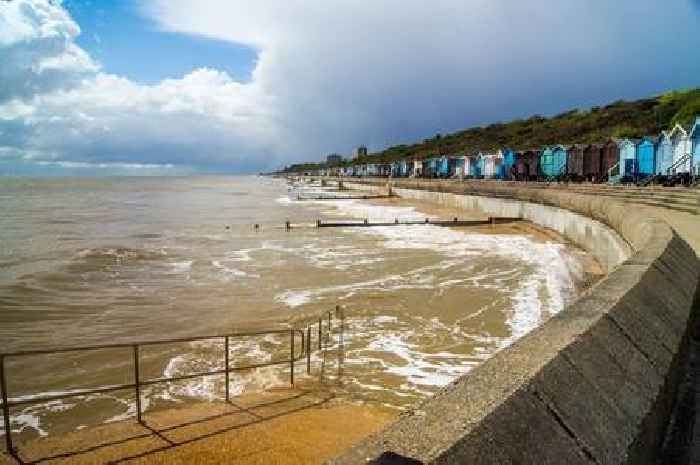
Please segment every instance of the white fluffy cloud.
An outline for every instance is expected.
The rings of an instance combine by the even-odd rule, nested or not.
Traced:
[[[693,1],[683,0],[662,10],[656,0],[624,0],[613,4],[607,0],[532,0],[517,2],[506,0],[276,0],[153,0],[144,4],[143,11],[167,31],[205,36],[252,46],[260,53],[251,81],[240,84],[216,69],[198,69],[179,79],[165,80],[154,85],[141,85],[103,71],[73,42],[80,30],[61,6],[42,0],[18,0],[0,4],[0,155],[79,163],[187,164],[248,171],[275,167],[286,161],[315,158],[327,151],[345,151],[362,142],[377,147],[475,124],[647,94],[671,88],[697,84],[698,64],[690,58],[700,44],[694,30],[698,17]]]

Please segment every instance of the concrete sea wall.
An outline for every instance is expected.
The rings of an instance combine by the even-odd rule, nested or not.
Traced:
[[[608,275],[563,311],[526,336],[400,417],[398,421],[329,462],[335,465],[364,464],[580,464],[652,464],[658,460],[688,348],[689,333],[698,303],[699,263],[695,252],[665,223],[640,210],[610,199],[555,190],[491,183],[403,180],[393,182],[394,192],[402,196],[483,210],[493,215],[520,216],[564,234],[570,240],[593,253],[608,269]],[[385,181],[363,181],[363,189],[385,188]]]

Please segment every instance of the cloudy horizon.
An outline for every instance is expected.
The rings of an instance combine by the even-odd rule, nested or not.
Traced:
[[[375,150],[473,126],[540,114],[549,115],[623,99],[633,99],[700,85],[700,35],[700,1],[680,0],[670,7],[653,0],[620,1],[529,0],[517,3],[504,0],[369,1],[284,1],[200,0],[195,4],[189,0],[110,1],[98,2],[31,0],[0,1],[0,174],[69,173],[250,173],[274,169],[294,162],[319,160],[328,152],[348,153],[361,143]]]

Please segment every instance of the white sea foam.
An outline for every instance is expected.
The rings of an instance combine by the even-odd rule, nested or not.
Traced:
[[[306,304],[311,301],[312,297],[312,292],[307,290],[303,290],[299,291],[290,290],[279,294],[275,296],[275,300],[286,305],[291,308],[299,307],[300,306]]]
[[[183,273],[188,272],[191,270],[193,262],[192,260],[187,260],[189,261],[174,262],[170,264],[174,272],[179,273]]]
[[[439,253],[447,257],[445,268],[467,265],[470,257],[489,255],[520,261],[531,270],[529,275],[520,280],[518,289],[511,294],[513,310],[507,321],[511,328],[512,336],[505,344],[510,343],[538,326],[547,314],[559,313],[574,296],[575,282],[582,274],[580,263],[567,252],[562,244],[537,242],[524,235],[505,235],[467,234],[453,229],[428,225],[365,228],[351,232],[384,238],[383,248],[394,249],[424,249]],[[339,214],[379,221],[390,221],[396,218],[404,221],[425,218],[414,207],[380,206],[354,201],[330,202]],[[499,289],[503,282],[502,277],[506,279],[518,273],[511,269],[492,275],[473,276],[468,279],[471,284]],[[436,285],[443,288],[459,285],[459,280],[450,280]],[[313,290],[312,295],[323,294],[324,290]]]

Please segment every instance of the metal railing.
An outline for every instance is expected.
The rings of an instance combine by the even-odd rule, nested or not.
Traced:
[[[667,170],[667,175],[671,176],[672,175],[676,174],[679,167],[685,164],[689,164],[692,159],[692,155],[690,153],[686,153],[672,164]],[[692,171],[692,165],[691,168]]]
[[[327,311],[315,318],[303,329],[292,327],[288,329],[275,329],[232,333],[219,335],[190,337],[85,346],[0,353],[0,379],[1,403],[7,453],[20,463],[24,463],[19,456],[13,442],[11,426],[11,409],[15,407],[120,391],[134,390],[136,404],[136,419],[139,424],[144,425],[142,403],[142,387],[197,378],[225,375],[225,401],[230,403],[230,373],[278,365],[289,365],[289,384],[294,387],[295,364],[306,357],[306,373],[311,374],[311,356],[314,351],[311,344],[313,327],[318,326],[318,351],[324,350],[324,341],[329,342],[333,328],[333,311]],[[28,357],[69,353],[92,352],[103,350],[131,348],[131,361],[133,369],[133,382],[128,383],[104,385],[89,389],[81,389],[59,394],[39,395],[17,400],[10,397],[7,386],[8,377],[6,363],[8,359],[17,359]],[[144,347],[201,341],[218,340],[224,343],[224,368],[176,376],[141,379],[140,349]],[[289,335],[289,358],[261,363],[238,366],[231,366],[230,353],[230,340],[235,339],[269,335]],[[341,320],[339,337],[342,339],[343,308],[336,306],[335,313]],[[297,352],[296,341],[297,335],[301,343],[301,350]]]

